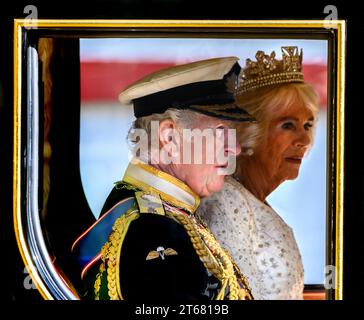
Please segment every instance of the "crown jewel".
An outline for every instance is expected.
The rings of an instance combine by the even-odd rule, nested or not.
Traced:
[[[294,46],[286,46],[281,47],[282,53],[282,60],[277,60],[276,57],[275,51],[272,51],[270,55],[266,55],[264,51],[257,51],[256,56],[256,61],[252,61],[251,59],[246,59],[246,64],[241,73],[241,78],[239,86],[238,93],[242,93],[247,91],[265,86],[283,83],[298,82],[303,82],[302,65],[302,48],[298,54],[298,47]]]

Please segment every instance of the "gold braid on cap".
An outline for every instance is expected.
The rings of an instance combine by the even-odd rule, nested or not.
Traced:
[[[238,90],[238,94],[254,89],[270,85],[295,82],[304,82],[302,70],[302,48],[298,54],[298,46],[285,46],[281,47],[282,53],[282,60],[275,59],[275,51],[272,51],[270,55],[266,55],[264,51],[257,51],[256,56],[256,61],[252,61],[251,59],[246,59],[246,66],[242,69],[240,82]]]

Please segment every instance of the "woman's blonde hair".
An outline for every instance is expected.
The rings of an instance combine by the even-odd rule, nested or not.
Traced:
[[[289,109],[294,103],[299,103],[305,106],[312,111],[316,120],[316,115],[318,112],[319,101],[318,96],[312,86],[306,83],[291,83],[285,84],[264,87],[246,92],[237,96],[237,103],[243,107],[246,111],[256,118],[257,122],[240,125],[237,126],[237,135],[242,147],[242,156],[248,150],[248,155],[252,153],[263,140],[267,131],[266,130],[272,115],[279,109],[281,111]]]

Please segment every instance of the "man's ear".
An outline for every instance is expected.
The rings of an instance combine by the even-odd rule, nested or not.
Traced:
[[[176,123],[171,119],[165,119],[167,120],[162,120],[159,124],[159,135],[160,147],[164,147],[166,145],[176,141],[175,137],[174,139],[176,133],[178,133]]]

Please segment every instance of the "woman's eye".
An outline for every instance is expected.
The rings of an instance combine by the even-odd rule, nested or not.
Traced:
[[[309,123],[308,123],[304,125],[305,130],[308,131],[313,127],[313,124]]]
[[[290,122],[285,122],[287,123],[283,123],[282,126],[283,129],[287,129],[288,130],[293,129],[295,128],[294,124]]]

